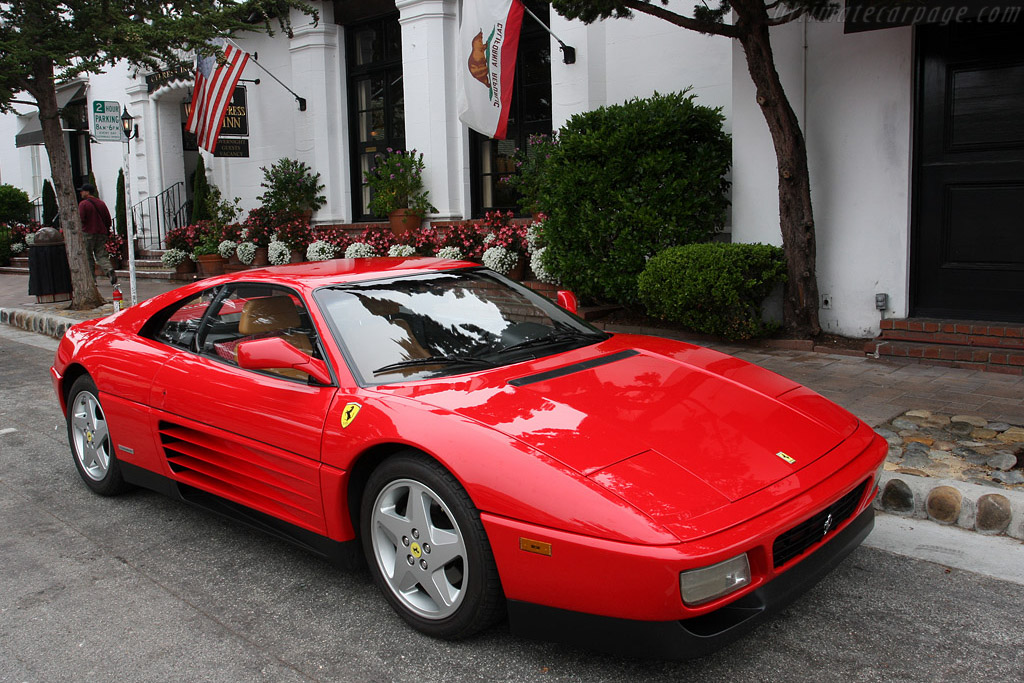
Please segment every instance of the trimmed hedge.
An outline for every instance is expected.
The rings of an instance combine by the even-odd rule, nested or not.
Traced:
[[[0,222],[7,223],[26,223],[30,221],[32,216],[32,204],[26,192],[12,185],[4,184],[0,186]]]
[[[723,226],[728,204],[726,174],[731,163],[731,141],[724,131],[721,110],[698,105],[692,95],[673,93],[606,107],[573,116],[559,132],[551,154],[538,170],[543,179],[539,184],[538,208],[549,216],[544,228],[548,247],[545,261],[561,282],[588,300],[609,301],[630,305],[637,302],[637,277],[649,259],[667,247],[707,240]]]
[[[639,296],[651,316],[681,324],[693,330],[734,340],[762,336],[774,330],[776,326],[763,323],[761,315],[763,301],[777,284],[786,281],[786,268],[782,248],[761,244],[702,243],[669,248],[652,258],[638,279]]]

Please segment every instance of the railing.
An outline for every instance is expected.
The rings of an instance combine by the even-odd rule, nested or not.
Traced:
[[[43,222],[43,205],[42,198],[40,197],[32,201],[31,219],[40,223],[41,225]]]
[[[169,230],[186,225],[188,220],[187,204],[183,182],[178,182],[156,195],[145,199],[132,206],[131,214],[135,224],[138,243],[142,248],[155,250],[164,249],[164,240]]]

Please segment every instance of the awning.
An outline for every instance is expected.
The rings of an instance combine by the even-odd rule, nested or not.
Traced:
[[[850,33],[913,25],[963,23],[1012,24],[1024,19],[1024,0],[1001,0],[997,2],[986,0],[845,0],[841,16],[844,23],[844,33]]]
[[[37,110],[19,116],[22,125],[16,136],[15,143],[17,148],[44,144],[43,134]],[[58,85],[56,94],[58,110],[62,109],[74,100],[84,96],[89,81],[81,79]]]

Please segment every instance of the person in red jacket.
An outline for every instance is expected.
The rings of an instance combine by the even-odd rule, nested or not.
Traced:
[[[109,277],[111,284],[116,284],[118,280],[105,247],[112,222],[108,208],[102,200],[95,196],[96,190],[95,186],[86,182],[79,190],[81,200],[78,207],[89,264],[89,273],[94,272],[95,263],[99,264],[104,274]]]

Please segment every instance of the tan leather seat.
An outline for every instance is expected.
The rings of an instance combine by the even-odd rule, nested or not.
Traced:
[[[290,297],[285,295],[277,295],[248,301],[244,304],[239,322],[238,332],[244,337],[237,339],[231,350],[236,352],[237,344],[253,339],[279,337],[308,355],[312,355],[313,347],[308,334],[292,329],[302,326],[298,310]],[[270,369],[269,371],[289,378],[304,379],[308,377],[306,373],[289,368]]]

